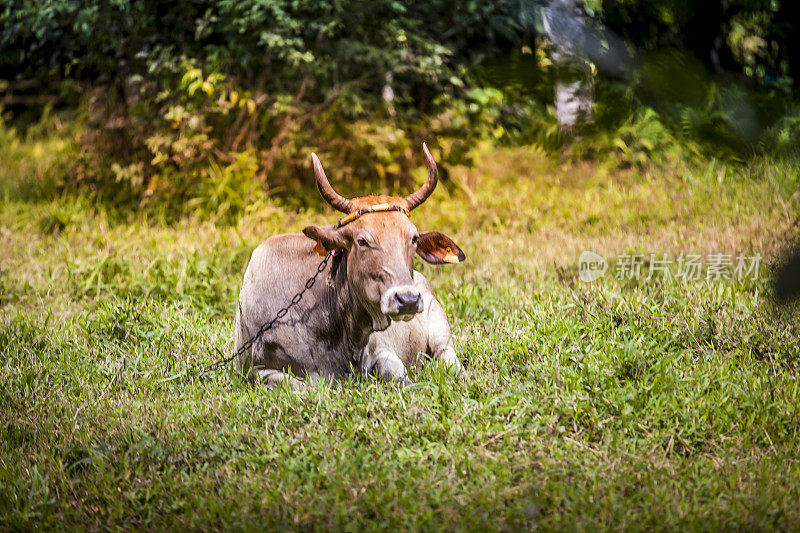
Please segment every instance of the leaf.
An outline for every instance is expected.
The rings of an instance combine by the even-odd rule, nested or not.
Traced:
[[[168,156],[162,152],[158,151],[151,161],[151,165],[156,166],[163,162],[168,160]]]
[[[183,76],[181,80],[181,85],[185,85],[191,81],[201,77],[202,73],[200,69],[194,68],[190,68]]]
[[[200,80],[196,80],[189,85],[187,91],[190,96],[193,96],[197,90],[201,88],[203,84],[203,79],[198,79]]]
[[[629,153],[630,151],[629,147],[627,145],[621,138],[618,137],[613,140],[612,145],[620,149],[623,153]]]

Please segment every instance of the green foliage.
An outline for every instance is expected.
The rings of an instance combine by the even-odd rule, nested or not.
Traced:
[[[4,115],[0,109],[0,180],[0,198],[6,202],[14,200],[40,200],[54,197],[63,187],[72,169],[77,150],[68,130],[59,122],[50,120],[48,111],[38,127],[28,129],[26,133],[21,133],[4,120]]]
[[[632,133],[627,127],[619,134],[613,133],[622,125],[645,121],[649,126],[638,132],[644,145],[638,164],[650,157],[647,146],[660,146],[656,158],[674,159],[676,155],[685,159],[720,159],[741,163],[756,154],[788,155],[776,138],[782,130],[784,140],[789,131],[800,71],[791,36],[791,24],[787,18],[792,8],[790,2],[743,1],[730,3],[710,2],[696,4],[668,0],[661,2],[616,2],[599,4],[588,2],[588,12],[599,29],[600,46],[593,53],[602,72],[616,79],[598,79],[598,123],[592,130],[619,147],[623,164],[631,164],[621,144],[630,145],[623,137]],[[656,121],[667,131],[671,141],[655,127]],[[610,122],[607,107],[617,107]]]
[[[91,187],[100,198],[131,206],[166,205],[166,211],[194,210],[229,219],[262,195],[266,188],[294,187],[298,175],[309,172],[308,152],[313,149],[327,156],[327,165],[341,169],[345,183],[352,179],[384,182],[388,173],[408,182],[411,169],[420,165],[418,154],[407,149],[439,133],[426,126],[426,117],[450,112],[450,104],[467,102],[471,109],[454,111],[464,117],[444,126],[458,148],[446,151],[458,162],[473,141],[477,111],[471,101],[482,99],[480,88],[469,92],[467,69],[486,53],[517,39],[519,3],[467,1],[454,10],[451,2],[327,2],[299,3],[282,0],[261,0],[159,4],[135,1],[112,2],[79,2],[65,0],[43,4],[14,2],[1,11],[0,64],[10,78],[38,78],[58,84],[62,79],[78,80],[97,88],[89,100],[84,100],[87,127],[81,138],[82,156],[72,180]],[[388,146],[362,140],[365,130],[396,133],[395,138],[409,138]],[[389,104],[380,95],[389,75],[394,98]],[[349,155],[361,149],[356,159]]]
[[[775,154],[779,156],[787,156],[796,157],[800,155],[800,107],[793,105],[787,112],[787,113],[768,129],[765,135],[760,142],[760,148],[765,152]]]
[[[637,49],[648,52],[663,52],[686,51],[706,72],[736,74],[740,73],[764,82],[770,79],[773,84],[776,78],[785,78],[777,83],[784,90],[790,90],[792,83],[798,80],[798,57],[791,43],[793,39],[794,4],[786,1],[740,0],[732,2],[709,2],[693,3],[680,0],[605,2],[600,5],[596,2],[586,0],[587,13]],[[673,80],[672,87],[682,87],[678,80]],[[682,72],[679,76],[687,77],[690,72]]]
[[[594,122],[578,129],[576,138],[559,130],[552,104],[556,73],[549,56],[552,47],[541,28],[540,6],[518,1],[419,1],[296,2],[277,0],[148,2],[129,0],[111,2],[58,0],[43,3],[17,0],[0,9],[0,90],[20,132],[53,122],[51,115],[40,118],[40,103],[57,106],[66,123],[74,159],[49,188],[88,190],[96,200],[130,211],[140,209],[173,219],[190,212],[228,224],[271,193],[290,205],[307,208],[320,202],[311,185],[310,151],[316,151],[346,192],[397,191],[411,186],[422,164],[418,149],[423,140],[433,147],[446,182],[452,167],[474,164],[479,144],[532,145],[555,156],[594,159],[606,169],[681,164],[704,166],[709,159],[741,164],[755,155],[795,157],[794,94],[798,63],[790,45],[791,29],[785,21],[788,2],[738,2],[690,7],[684,2],[583,2],[591,23],[588,37],[596,97]]]

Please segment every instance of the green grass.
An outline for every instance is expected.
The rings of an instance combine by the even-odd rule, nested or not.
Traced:
[[[607,175],[588,166],[559,166],[531,150],[485,150],[476,169],[452,169],[452,178],[413,218],[420,228],[448,231],[468,254],[467,263],[451,268],[423,266],[450,318],[468,378],[461,381],[434,364],[413,373],[414,384],[402,390],[360,377],[302,392],[260,389],[227,370],[199,379],[186,372],[229,353],[236,295],[250,252],[265,236],[336,218],[327,210],[288,211],[271,204],[255,206],[232,228],[190,218],[171,224],[150,221],[143,215],[122,220],[84,199],[25,200],[7,195],[0,216],[0,529],[176,529],[180,528],[397,530],[402,529],[793,529],[800,521],[800,340],[797,309],[777,309],[769,300],[769,269],[756,281],[688,282],[669,280],[618,282],[611,275],[589,286],[578,281],[575,259],[586,248],[611,257],[621,253],[761,253],[771,262],[798,207],[796,165],[766,161],[741,169],[715,166]]]

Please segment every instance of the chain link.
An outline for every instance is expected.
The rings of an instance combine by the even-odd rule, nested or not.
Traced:
[[[233,360],[252,347],[252,346],[262,335],[273,327],[276,322],[288,314],[289,310],[301,301],[305,293],[314,286],[319,276],[326,268],[330,259],[333,255],[333,252],[329,252],[318,266],[315,274],[305,282],[303,289],[293,297],[288,305],[277,312],[275,317],[261,326],[254,336],[249,339],[232,355],[215,362],[211,364],[199,371],[195,372],[196,375],[202,375],[214,371]]]

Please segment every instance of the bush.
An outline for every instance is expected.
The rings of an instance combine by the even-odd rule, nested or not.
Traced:
[[[796,155],[798,123],[791,102],[792,79],[778,60],[786,54],[782,44],[772,51],[748,45],[768,37],[756,21],[777,21],[781,6],[746,4],[740,14],[697,12],[728,32],[726,73],[711,76],[704,42],[694,42],[694,22],[681,3],[666,2],[656,10],[646,1],[607,6],[585,2],[595,41],[595,121],[567,137],[560,131],[552,106],[555,73],[548,55],[551,47],[537,21],[539,6],[517,0],[419,1],[370,0],[303,2],[284,0],[181,0],[174,2],[52,0],[46,3],[17,0],[0,9],[0,78],[0,86],[18,121],[35,119],[36,101],[58,102],[78,123],[61,150],[74,157],[44,189],[75,188],[91,191],[94,198],[123,208],[157,210],[173,217],[192,210],[225,223],[270,192],[295,205],[314,205],[320,201],[313,188],[309,153],[316,150],[344,194],[405,190],[423,162],[418,149],[425,140],[432,148],[446,182],[448,165],[472,163],[472,149],[479,142],[530,144],[544,151],[580,159],[597,158],[605,168],[701,162],[706,158],[738,163],[760,151],[787,156]],[[630,41],[624,44],[602,24]],[[643,24],[625,24],[635,15]]]
[[[369,180],[387,187],[387,174],[408,180],[411,168],[421,165],[418,146],[438,134],[451,135],[447,156],[462,157],[474,137],[471,128],[480,111],[472,108],[482,96],[470,88],[468,68],[488,52],[508,45],[519,38],[519,2],[467,2],[454,9],[450,1],[420,2],[369,1],[296,3],[287,0],[203,1],[164,3],[59,0],[45,4],[14,2],[0,14],[0,68],[12,79],[38,78],[61,90],[64,80],[76,80],[86,128],[81,137],[81,159],[71,181],[90,188],[100,199],[139,207],[160,204],[203,210],[235,213],[266,190],[292,186],[299,175],[309,173],[308,153],[315,149],[342,180]],[[470,105],[460,117],[446,116],[455,101]],[[429,116],[440,116],[441,132],[425,125]],[[375,135],[389,136],[377,144]]]

